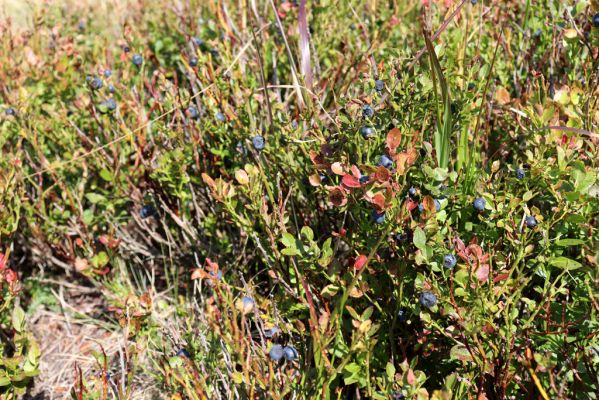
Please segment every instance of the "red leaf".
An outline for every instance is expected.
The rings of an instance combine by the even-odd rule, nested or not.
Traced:
[[[411,201],[413,200],[408,200],[406,204],[406,207],[408,211],[411,211],[418,207],[418,206],[417,202]]]
[[[477,269],[476,274],[477,277],[479,281],[483,282],[487,280],[489,275],[489,265],[484,264],[486,265],[482,265]]]
[[[358,167],[354,165],[351,166],[351,171],[353,176],[359,179],[361,177],[361,173]]]
[[[15,271],[11,269],[7,269],[4,273],[4,277],[6,281],[10,284],[12,284],[17,281],[17,275]]]
[[[374,176],[376,181],[383,183],[389,180],[390,174],[389,170],[383,166],[379,166],[375,171]]]
[[[351,175],[345,174],[342,179],[342,184],[347,187],[350,188],[359,188],[361,185],[358,179]]]
[[[5,269],[6,268],[6,264],[5,255],[2,253],[0,253],[0,271]]]
[[[203,271],[200,269],[202,268],[198,268],[194,269],[191,275],[191,279],[194,280],[199,279],[203,277]]]
[[[334,187],[329,193],[329,201],[335,206],[342,206],[346,204],[347,202],[346,194],[345,193],[342,189],[338,187]]]
[[[368,259],[367,256],[363,255],[359,255],[354,262],[354,268],[357,270],[361,270],[364,266],[366,263]]]
[[[380,193],[376,193],[378,194],[375,194],[371,200],[371,201],[375,206],[377,212],[381,212],[385,210],[385,197]]]
[[[505,280],[509,277],[509,274],[505,273],[504,274],[500,274],[496,276],[493,280],[494,283]]]
[[[393,128],[388,132],[386,140],[386,144],[389,151],[391,155],[394,155],[401,142],[401,133],[399,129],[397,128]]]

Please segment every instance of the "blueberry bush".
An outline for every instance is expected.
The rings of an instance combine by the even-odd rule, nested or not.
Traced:
[[[97,289],[108,306],[97,311],[98,317],[122,336],[122,351],[113,355],[96,348],[94,371],[73,373],[70,395],[73,399],[140,398],[199,399],[599,399],[599,276],[597,247],[599,110],[599,4],[594,1],[347,0],[161,1],[137,0],[113,6],[47,5],[35,10],[28,30],[4,22],[0,39],[0,348],[0,398],[12,399],[33,389],[41,351],[27,324],[40,282],[68,280],[70,285]]]

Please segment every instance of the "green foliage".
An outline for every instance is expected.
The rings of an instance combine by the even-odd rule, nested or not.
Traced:
[[[597,257],[597,142],[596,61],[591,50],[599,36],[588,24],[591,4],[554,2],[464,3],[451,22],[442,24],[452,13],[439,1],[366,2],[326,0],[307,4],[313,87],[305,87],[297,66],[306,49],[299,49],[298,7],[288,2],[255,1],[246,7],[233,2],[192,1],[171,7],[155,1],[130,6],[123,29],[101,18],[84,32],[78,31],[76,10],[37,15],[38,29],[29,36],[4,35],[0,40],[0,62],[3,102],[18,109],[16,116],[0,116],[0,250],[19,253],[10,260],[23,279],[46,273],[99,288],[110,306],[98,311],[125,338],[127,358],[96,353],[95,374],[76,376],[71,394],[74,399],[133,398],[140,378],[149,379],[174,399],[233,398],[415,398],[592,398],[599,388]],[[24,329],[22,310],[8,320],[8,304],[0,309],[1,332],[15,330],[12,346],[3,348],[0,381],[17,395],[36,373],[39,351]],[[17,296],[16,275],[1,267],[5,305]],[[271,361],[269,351],[275,343],[296,348],[299,357]],[[103,77],[103,88],[91,90],[85,76]],[[449,269],[442,264],[445,255],[455,255],[458,265]],[[264,136],[265,149],[255,149],[251,138]],[[390,169],[378,164],[382,154],[394,161]],[[145,58],[139,69],[130,59],[137,52]],[[484,212],[472,207],[477,197],[485,199]],[[420,301],[422,293],[436,297],[435,305]],[[104,102],[111,97],[118,107],[109,113]],[[364,125],[376,132],[366,139],[360,133]],[[428,26],[442,30],[433,41]],[[45,35],[59,19],[62,29]],[[373,116],[362,115],[365,104],[373,108]],[[527,226],[526,217],[535,217],[536,226]],[[190,105],[198,110],[198,119],[189,114]]]

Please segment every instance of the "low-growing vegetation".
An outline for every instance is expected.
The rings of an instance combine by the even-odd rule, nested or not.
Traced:
[[[0,49],[0,398],[142,399],[599,399],[599,277],[597,246],[599,110],[599,4],[593,0],[558,1],[424,0],[240,0],[167,2],[140,0],[86,5],[68,2],[34,7],[28,29],[3,22]],[[65,336],[83,344],[63,354],[56,347]]]

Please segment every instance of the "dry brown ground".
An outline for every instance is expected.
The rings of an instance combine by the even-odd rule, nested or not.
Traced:
[[[100,315],[106,308],[102,295],[95,289],[76,286],[62,281],[53,292],[60,306],[60,310],[52,310],[47,307],[42,307],[36,311],[27,324],[41,346],[40,373],[25,399],[40,400],[70,399],[70,390],[76,382],[76,367],[80,368],[84,377],[100,376],[102,369],[91,353],[96,352],[100,354],[103,350],[110,360],[119,360],[125,345],[131,345],[131,343],[126,343],[118,326],[102,320]],[[147,376],[135,376],[136,381],[129,384],[133,391],[129,399],[159,399],[158,390]],[[113,374],[119,374],[118,369],[109,367]]]

